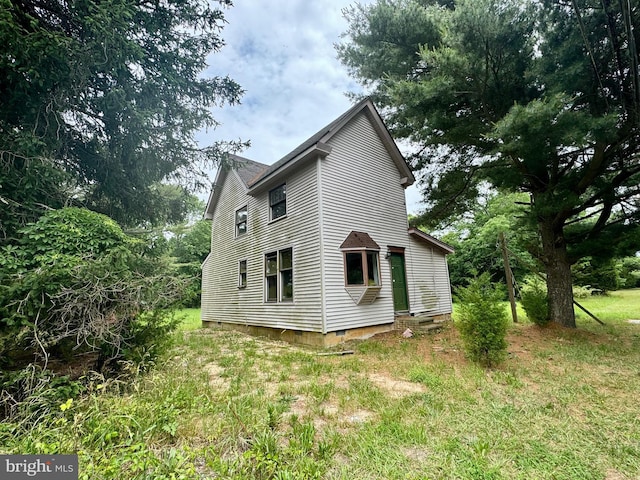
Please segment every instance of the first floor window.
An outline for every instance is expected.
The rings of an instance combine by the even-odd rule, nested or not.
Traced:
[[[279,267],[282,293],[280,299],[283,301],[293,301],[293,271],[292,248],[279,251]]]
[[[284,302],[293,300],[293,260],[292,249],[289,248],[265,254],[265,298],[267,302]]]
[[[247,260],[241,260],[239,263],[239,273],[238,284],[239,288],[245,288],[247,285]]]
[[[345,252],[344,257],[346,286],[380,286],[379,265],[379,255],[377,251],[365,250],[357,251]]]
[[[266,288],[266,302],[276,302],[278,297],[277,266],[277,252],[265,254],[265,266]]]

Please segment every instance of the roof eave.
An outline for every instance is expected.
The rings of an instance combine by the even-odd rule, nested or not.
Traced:
[[[374,105],[370,98],[366,98],[354,106],[348,115],[344,115],[320,140],[325,143],[329,140],[360,112],[364,111],[372,123],[378,135],[401,175],[401,186],[407,188],[415,182],[415,178],[405,159],[384,123],[380,115]]]
[[[297,167],[303,164],[310,159],[319,157],[323,158],[331,153],[332,147],[322,142],[318,142],[313,145],[302,152],[266,176],[259,179],[256,183],[250,185],[246,193],[252,196],[261,192],[278,182],[284,176]]]
[[[204,219],[213,219],[213,213],[216,205],[220,196],[220,187],[227,175],[227,168],[220,168],[217,173],[210,193],[206,208],[204,214]]]
[[[452,254],[455,252],[454,248],[449,245],[422,231],[414,227],[408,228],[408,233],[421,240],[444,252],[446,254]]]

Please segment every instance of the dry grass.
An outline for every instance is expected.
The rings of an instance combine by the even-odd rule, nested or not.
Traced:
[[[640,318],[640,299],[633,295],[630,307],[616,306],[615,318],[606,318],[606,307],[597,312],[608,323],[605,328],[581,317],[579,329],[541,328],[525,323],[512,325],[508,333],[509,357],[499,368],[487,371],[465,360],[457,330],[449,323],[440,333],[403,338],[398,331],[345,345],[354,355],[319,356],[320,351],[226,331],[189,329],[178,333],[176,345],[163,363],[129,387],[126,395],[111,393],[106,388],[70,408],[67,424],[36,429],[30,438],[9,438],[7,452],[31,453],[80,451],[81,478],[202,478],[445,479],[640,479],[640,325],[626,323],[624,318]],[[135,463],[143,451],[146,463]]]

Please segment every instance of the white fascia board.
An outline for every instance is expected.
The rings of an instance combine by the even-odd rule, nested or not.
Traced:
[[[332,147],[321,142],[318,142],[288,161],[279,168],[266,177],[262,179],[257,183],[253,185],[247,190],[247,194],[253,196],[282,181],[282,178],[296,167],[301,165],[307,161],[318,157],[323,158],[331,153]]]

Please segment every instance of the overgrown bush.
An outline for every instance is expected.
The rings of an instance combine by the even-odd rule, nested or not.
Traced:
[[[588,298],[593,295],[594,289],[587,285],[586,286],[574,285],[572,289],[574,298],[579,298],[581,299]],[[595,289],[595,291],[599,291],[601,290]]]
[[[47,213],[39,221],[20,230],[18,243],[4,247],[0,253],[0,367],[24,363],[28,356],[37,357],[46,364],[52,357],[68,361],[82,354],[93,353],[96,362],[88,367],[100,370],[104,367],[117,365],[117,360],[149,358],[157,353],[159,347],[176,324],[169,308],[182,297],[183,281],[172,276],[161,259],[144,256],[144,244],[126,235],[114,221],[103,215],[77,208],[67,208]]]
[[[489,367],[501,362],[506,356],[507,348],[506,335],[508,324],[508,316],[502,301],[502,291],[490,281],[490,275],[486,272],[471,280],[467,287],[456,289],[456,296],[459,303],[456,323],[461,335],[466,355],[473,361]]]
[[[521,304],[529,320],[539,326],[545,326],[549,323],[548,300],[545,282],[536,277],[531,276],[526,278],[524,283],[520,290]]]

